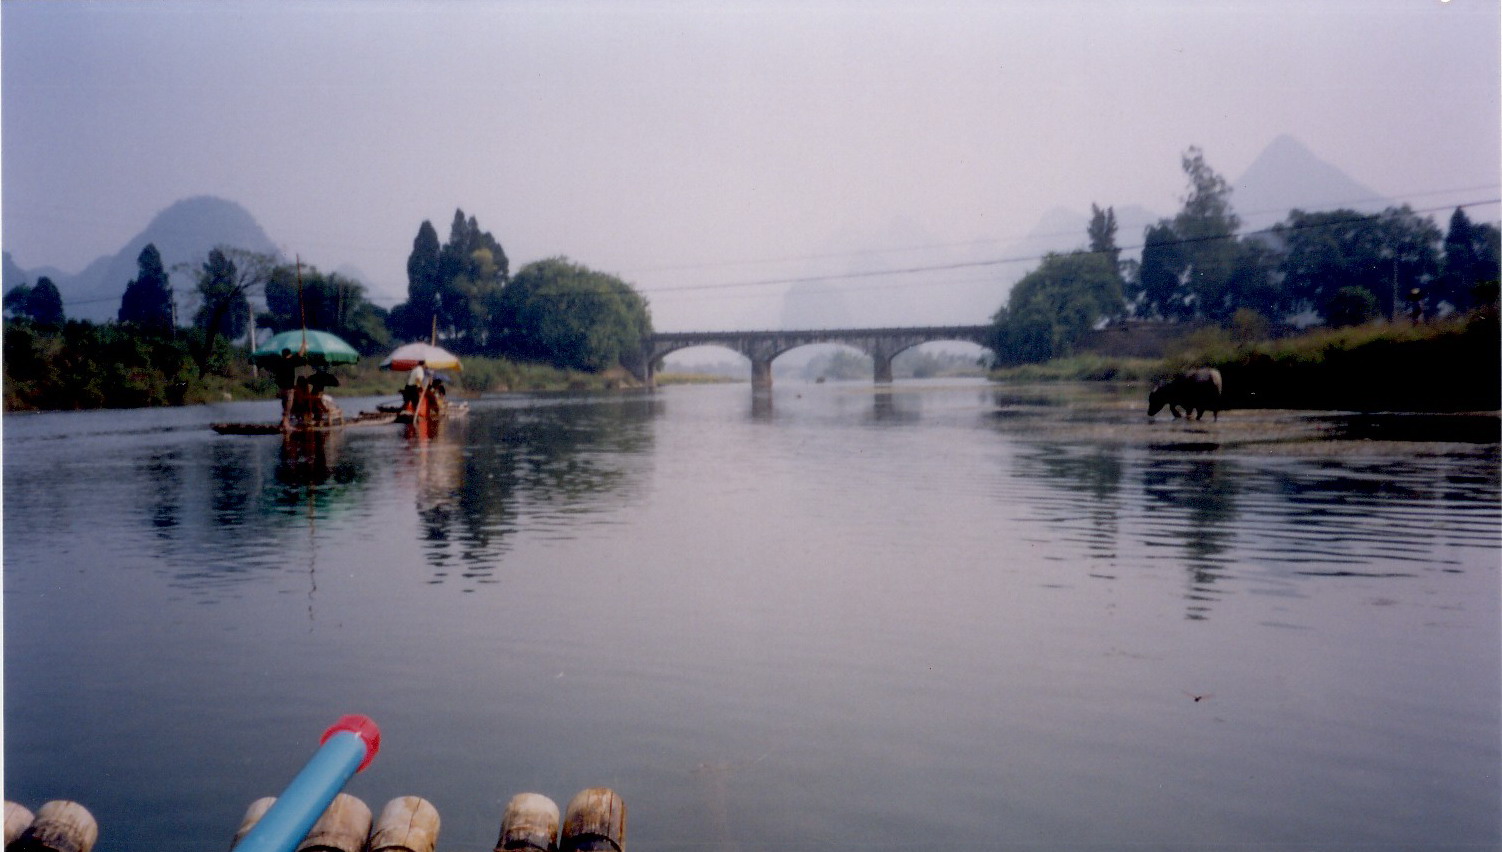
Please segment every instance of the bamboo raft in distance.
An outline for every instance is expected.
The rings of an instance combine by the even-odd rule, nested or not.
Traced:
[[[537,852],[625,852],[626,810],[622,798],[607,787],[587,788],[572,797],[561,821],[557,804],[542,794],[524,793],[512,797],[503,815],[496,850],[533,850]],[[356,797],[341,793],[333,801],[297,847],[298,852],[436,852],[440,821],[436,807],[420,797],[406,796],[389,801],[375,820],[369,807]],[[35,815],[17,803],[5,802],[4,837],[6,852],[90,852],[100,834],[93,816],[76,802],[56,801],[44,804]],[[251,803],[233,840],[231,850],[267,812],[276,799],[268,796]]]
[[[394,412],[378,411],[374,412],[361,412],[353,418],[344,418],[328,423],[296,423],[287,431],[293,434],[336,431],[344,428],[387,425],[397,423],[398,415]],[[212,429],[221,435],[263,435],[284,433],[279,423],[253,422],[221,422],[210,424]]]

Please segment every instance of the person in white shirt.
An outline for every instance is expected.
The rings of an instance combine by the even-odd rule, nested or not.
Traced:
[[[421,360],[412,369],[408,375],[407,383],[403,391],[403,395],[406,408],[416,411],[426,378],[425,360]]]

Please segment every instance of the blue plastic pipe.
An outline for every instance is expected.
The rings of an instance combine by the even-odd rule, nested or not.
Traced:
[[[234,852],[293,852],[350,778],[368,765],[379,749],[380,735],[375,723],[366,716],[350,715],[341,718],[325,732],[318,750],[262,817],[234,848]]]

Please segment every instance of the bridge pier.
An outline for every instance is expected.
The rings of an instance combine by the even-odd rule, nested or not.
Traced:
[[[870,352],[874,366],[874,381],[878,384],[892,384],[894,380],[893,376],[892,365],[893,356],[878,348]]]
[[[752,388],[770,389],[772,385],[772,359],[753,359],[751,363],[752,367]]]

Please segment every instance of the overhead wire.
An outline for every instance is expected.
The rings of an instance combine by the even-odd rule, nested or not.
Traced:
[[[996,266],[1011,263],[1038,261],[1057,251],[1040,254],[1029,254],[1005,257],[912,266],[900,268],[765,279],[750,281],[684,285],[649,289],[646,293],[663,293],[702,290],[712,290],[857,279]],[[1346,219],[1298,225],[1280,224],[1245,232],[1168,240],[1154,245],[1172,246],[1279,233],[1317,227],[1321,228],[1366,221],[1383,214],[1364,214]],[[1502,198],[1484,200],[1409,211],[1415,213],[1430,213],[1455,208],[1466,208],[1500,203]],[[1145,242],[1116,247],[1114,251],[1134,251],[1147,247]]]
[[[849,281],[907,275],[987,268],[1040,261],[1054,252],[1030,253],[1016,255],[846,272],[764,278],[742,281],[716,282],[655,287],[635,286],[641,296],[717,292],[731,290],[835,281]],[[796,256],[760,260],[732,261],[652,267],[641,271],[677,271],[864,257],[886,254],[947,249],[995,243],[1000,240],[973,240],[959,243],[945,243]],[[1164,246],[1182,245],[1211,240],[1267,235],[1300,227],[1281,222],[1271,226],[1232,234],[1174,240],[1156,244]],[[1480,207],[1502,203],[1502,197],[1407,210],[1417,214],[1428,214],[1452,209]],[[366,301],[379,305],[396,305],[407,301],[403,295],[372,295],[368,283]],[[1368,220],[1383,213],[1363,214],[1344,220],[1308,224],[1301,227],[1327,227]],[[1404,196],[1414,198],[1481,189],[1496,190],[1496,184],[1462,189],[1438,190]],[[1348,205],[1394,201],[1390,198],[1372,197],[1333,204],[1334,209],[1343,209]],[[77,306],[114,301],[118,296],[66,301],[68,305]],[[1137,251],[1145,247],[1145,241],[1116,247],[1117,252]],[[1033,240],[1067,236],[1075,231],[1030,235]],[[886,289],[908,285],[863,286],[842,291]],[[1270,210],[1247,213],[1246,217],[1259,217],[1283,211]],[[969,280],[932,282],[949,286],[975,282]]]

